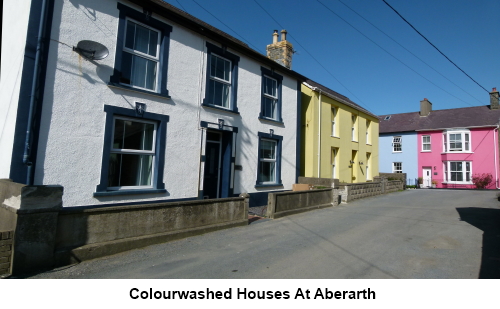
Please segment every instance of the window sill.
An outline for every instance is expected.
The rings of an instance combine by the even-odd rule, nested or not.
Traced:
[[[129,190],[120,190],[110,191],[94,192],[93,195],[95,197],[114,196],[129,195],[150,194],[154,194],[165,193],[168,191],[165,189],[131,189]]]
[[[391,153],[402,153],[402,151],[394,151]]]
[[[352,142],[359,143],[358,141],[352,140]]]
[[[373,145],[370,143],[366,143],[366,145],[371,146]]]
[[[171,98],[170,96],[154,92],[140,89],[135,88],[126,86],[121,84],[111,83],[107,83],[108,87],[125,90],[129,91],[134,92],[145,94],[158,97],[165,99],[169,99]]]
[[[215,105],[211,105],[203,103],[202,102],[201,106],[206,107],[212,109],[218,110],[219,111],[226,112],[239,115],[240,113],[237,111],[232,110],[221,107],[219,107]]]
[[[340,139],[340,138],[341,137],[332,135],[329,137],[331,137],[335,138]]]
[[[458,151],[454,152],[443,152],[440,154],[472,154],[475,152],[465,151]]]
[[[282,121],[277,120],[269,118],[263,117],[258,117],[259,120],[264,121],[270,122],[278,125],[284,125],[284,122]]]
[[[257,184],[256,183],[255,188],[259,188],[274,187],[283,187],[283,184]]]
[[[447,184],[456,185],[473,185],[473,182],[455,182],[449,181],[451,182],[441,182],[441,184],[442,184],[449,185]]]
[[[430,153],[433,151],[426,150],[422,150],[421,153]]]

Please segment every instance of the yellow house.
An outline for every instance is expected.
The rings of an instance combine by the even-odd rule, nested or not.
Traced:
[[[346,183],[356,183],[370,181],[379,173],[378,163],[379,159],[378,149],[379,121],[376,116],[345,97],[330,89],[311,80],[308,80],[301,85],[302,98],[301,159],[300,175],[305,177],[334,178]]]

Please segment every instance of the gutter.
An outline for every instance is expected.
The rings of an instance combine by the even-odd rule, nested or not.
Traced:
[[[46,20],[47,0],[43,0],[42,5],[39,25],[37,42],[33,78],[32,85],[30,95],[30,100],[28,114],[28,119],[26,133],[25,146],[23,156],[23,162],[27,167],[27,172],[26,185],[33,185],[33,173],[32,169],[33,167],[33,163],[30,159],[31,155],[32,142],[31,138],[33,127],[33,120],[35,111],[35,104],[36,90],[38,83],[39,78],[38,78],[40,66],[41,49],[42,43],[42,38],[44,27]]]
[[[494,128],[493,132],[494,148],[494,156],[495,174],[495,183],[496,189],[500,189],[498,185],[498,167],[497,163],[498,159],[497,156],[497,152],[498,142],[496,141],[496,137],[498,134],[498,130],[500,126],[500,124],[499,124]],[[495,136],[495,132],[496,130],[496,134]]]

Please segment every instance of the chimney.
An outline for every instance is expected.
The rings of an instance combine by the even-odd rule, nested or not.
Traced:
[[[496,88],[493,88],[491,92],[490,93],[490,109],[493,110],[499,109],[499,93]]]
[[[420,101],[420,116],[425,117],[429,115],[432,110],[432,103],[426,98],[423,99],[425,100]]]
[[[266,51],[267,49],[267,57],[273,60],[291,70],[292,57],[293,53],[293,45],[286,40],[287,31],[282,29],[281,34],[281,41],[278,41],[278,30],[274,30],[273,37],[273,43],[267,46]]]

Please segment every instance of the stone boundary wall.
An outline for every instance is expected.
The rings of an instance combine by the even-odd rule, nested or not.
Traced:
[[[0,231],[0,278],[10,275],[11,271],[11,267],[13,247],[14,235],[14,231]]]
[[[3,266],[4,254],[9,247],[13,251],[9,259],[11,274],[15,275],[31,273],[118,253],[124,251],[231,227],[248,225],[248,213],[249,195],[245,193],[237,197],[221,199],[199,200],[105,207],[62,207],[63,186],[25,186],[6,180],[0,180],[0,231],[13,231],[13,244],[4,247],[3,234],[0,243],[0,266]]]
[[[337,188],[339,184],[339,180],[338,179],[324,178],[304,177],[300,176],[299,178],[298,176],[298,183],[301,184],[309,184],[315,186],[319,186]]]
[[[398,191],[403,190],[403,187],[405,183],[400,180],[393,180],[391,181],[387,181],[387,184],[385,189],[385,193],[389,193]]]
[[[367,182],[365,183],[343,184],[340,185],[342,198],[342,202],[349,202],[357,199],[364,198],[377,195],[380,195],[384,193],[382,184],[377,182]]]
[[[267,212],[266,216],[273,219],[289,215],[316,209],[338,205],[338,189],[329,188],[328,189],[324,189],[301,191],[291,191],[276,193],[269,193],[268,200]]]
[[[200,200],[140,205],[93,208],[65,208],[60,212],[58,220],[55,249],[55,258],[57,266],[65,265],[109,255],[133,249],[201,234],[208,232],[231,227],[248,225],[248,198],[245,193],[244,197]]]

